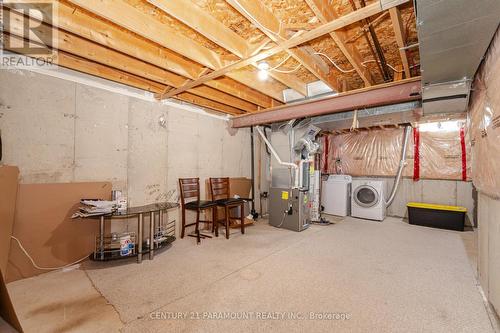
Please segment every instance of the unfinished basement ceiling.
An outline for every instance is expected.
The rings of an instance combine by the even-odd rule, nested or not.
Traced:
[[[52,45],[48,37],[43,42],[59,49],[59,66],[100,77],[154,93],[158,99],[174,98],[229,115],[248,114],[281,105],[285,102],[283,91],[291,88],[301,96],[307,97],[307,84],[321,81],[333,91],[344,92],[419,76],[419,47],[401,48],[418,43],[413,2],[408,0],[387,1],[367,0],[175,0],[51,0],[58,4],[58,21],[51,26],[47,21],[37,29],[40,36],[49,36],[50,31],[59,31],[57,45]],[[12,19],[4,34],[10,38],[21,38],[21,12],[14,12],[18,5],[7,2],[5,6],[12,8]],[[266,80],[259,79],[257,64],[265,62],[271,67]],[[337,22],[330,29],[324,25],[329,22]],[[378,65],[382,58],[388,66]]]

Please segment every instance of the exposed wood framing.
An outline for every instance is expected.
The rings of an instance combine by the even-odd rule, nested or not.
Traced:
[[[60,31],[56,34],[51,33],[53,28],[45,24],[38,25],[36,20],[29,19],[30,24],[32,31],[36,31],[39,39],[47,45],[52,46],[52,36],[57,36],[57,44],[58,49],[98,63],[124,71],[175,88],[181,86],[185,83],[185,79],[178,75],[141,61],[137,59],[94,43],[78,36],[66,32]],[[249,112],[253,112],[258,110],[258,106],[207,86],[199,86],[188,91],[193,94]],[[24,38],[24,28],[23,24],[26,23],[21,14],[11,11],[10,20],[10,33]]]
[[[365,84],[365,86],[371,86],[374,82],[370,72],[367,68],[362,65],[362,58],[358,50],[355,45],[346,43],[347,35],[343,30],[339,30],[330,33],[330,35],[342,52],[361,78]],[[339,16],[335,11],[334,7],[330,4],[329,0],[305,0],[311,9],[321,22],[324,23],[337,19]]]
[[[285,105],[260,112],[236,117],[232,121],[232,126],[238,128],[283,121],[305,117],[310,117],[372,107],[413,101],[421,99],[421,86],[420,77],[401,81],[394,83],[394,82],[373,86],[344,93],[332,97],[328,97]]]
[[[215,52],[172,30],[170,26],[161,23],[153,19],[148,15],[121,1],[117,0],[71,0],[69,1],[89,11],[150,40],[205,66],[214,70],[217,70],[224,66],[229,64],[229,60],[225,59]],[[241,81],[241,76],[233,76],[232,73],[226,72],[227,76],[236,80],[280,101],[283,101],[282,91],[274,89],[271,84],[265,83],[258,85],[254,85],[254,81],[250,80]],[[265,89],[260,88],[265,85]]]
[[[58,51],[57,62],[59,66],[112,81],[136,88],[154,93],[159,93],[164,90],[166,86],[156,82],[116,69],[67,53],[63,51]],[[175,97],[178,99],[192,104],[195,100],[197,105],[219,112],[234,115],[242,114],[242,111],[230,106],[207,99],[186,92]],[[16,38],[22,40],[17,36],[8,34],[4,31],[4,38]]]
[[[59,2],[58,7],[58,27],[69,32],[110,48],[183,76],[190,79],[195,79],[203,75],[204,67],[194,62],[190,61],[170,50],[126,32],[113,25],[111,25],[88,14],[80,9],[65,2]],[[277,104],[272,98],[237,81],[226,77],[222,77],[216,81],[205,82],[206,85],[247,101],[265,108],[267,108]],[[35,7],[43,12],[48,8],[45,5]],[[33,0],[34,1],[45,2],[48,0]],[[9,7],[16,8],[13,2]]]
[[[189,0],[178,0],[174,1],[164,0],[146,0],[150,3],[154,5],[173,17],[184,23],[215,43],[231,52],[239,58],[243,58],[248,57],[251,49],[245,39],[244,39]],[[273,72],[269,74],[280,82],[306,96],[306,85],[297,77],[293,75]]]
[[[398,81],[403,80],[403,66],[398,64],[398,65],[395,66],[396,71],[394,72],[394,76],[393,81]]]
[[[404,84],[411,75],[409,60],[404,49],[407,38],[414,40],[416,36],[415,28],[408,25],[415,18],[408,13],[411,6],[396,8],[410,0],[371,1],[365,7],[365,0],[359,0],[362,8],[357,9],[354,0],[332,4],[330,0],[277,0],[273,5],[286,16],[289,8],[291,17],[282,22],[272,10],[259,0],[218,0],[217,5],[189,0],[29,0],[30,4],[43,12],[49,8],[42,6],[48,2],[57,3],[58,19],[53,22],[48,20],[51,15],[41,15],[46,21],[41,26],[36,11],[20,12],[12,15],[10,27],[4,34],[14,38],[31,38],[31,42],[43,42],[57,49],[60,55],[59,65],[152,92],[158,99],[175,98],[216,111],[235,115],[249,113],[256,114],[270,109],[289,110],[281,107],[284,101],[283,88],[288,87],[305,96],[307,92],[306,83],[314,76],[344,96],[351,93],[350,88],[361,87],[361,79],[366,87],[376,84],[369,70],[363,63],[362,55],[367,51],[365,44],[356,45],[355,24],[367,21],[377,14],[384,13],[375,20],[387,30],[392,22],[394,33],[375,36],[391,44],[394,37],[399,48],[398,52],[388,52],[390,62],[399,63],[393,80]],[[259,80],[257,67],[258,63],[270,57],[280,58],[287,53],[306,70],[289,73],[270,71],[271,80]],[[319,45],[334,57],[346,57],[355,71],[337,72],[325,58],[315,54],[314,45]],[[27,24],[38,33],[26,37],[23,31]],[[11,8],[23,8],[20,1],[3,4]],[[31,22],[22,22],[23,15],[32,15]],[[329,34],[335,43],[328,43],[328,39],[317,39]],[[49,37],[54,30],[59,32],[55,41]],[[392,20],[382,21],[389,13]],[[311,10],[302,10],[307,3]],[[339,12],[349,13],[339,18]],[[296,21],[292,15],[302,15]],[[354,9],[350,12],[349,3]]]
[[[282,28],[281,23],[277,17],[264,5],[260,1],[246,0],[225,0],[256,26],[273,41],[279,44],[287,39],[285,35],[286,31]],[[297,48],[285,49],[289,54],[311,72],[315,76],[336,91],[339,91],[337,81],[327,64],[325,67],[323,60],[316,56],[299,47]]]
[[[317,28],[294,37],[282,42],[278,45],[270,49],[248,58],[237,61],[187,84],[180,88],[168,93],[165,97],[168,98],[180,93],[237,69],[244,67],[248,65],[262,60],[287,49],[295,47],[321,36],[340,29],[366,18],[382,12],[382,9],[380,3],[376,2],[363,8],[357,10],[320,26]]]
[[[395,34],[396,40],[398,46],[401,59],[406,77],[406,78],[410,78],[411,74],[409,66],[409,62],[407,57],[406,50],[402,49],[405,47],[405,34],[404,27],[400,12],[398,8],[394,6],[394,8],[389,9],[390,16]]]

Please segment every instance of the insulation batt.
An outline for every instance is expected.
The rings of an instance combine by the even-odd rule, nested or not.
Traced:
[[[347,174],[355,176],[388,176],[392,177],[397,173],[402,148],[403,128],[395,129],[376,129],[368,131],[361,131],[328,136],[328,152],[323,154],[321,164],[323,172],[331,174]],[[462,180],[463,165],[462,160],[462,150],[460,133],[458,126],[455,130],[439,131],[420,131],[420,178],[433,179]],[[403,177],[414,177],[414,154],[415,148],[413,134],[409,139],[406,159],[407,165],[403,173]],[[467,157],[471,148],[467,136],[465,138]],[[325,166],[325,155],[327,162]],[[467,170],[467,175],[471,174]]]
[[[474,184],[480,192],[493,197],[500,197],[500,33],[498,30],[484,60],[474,80],[470,108],[470,115],[468,125],[473,147],[471,160],[472,166],[472,177]]]

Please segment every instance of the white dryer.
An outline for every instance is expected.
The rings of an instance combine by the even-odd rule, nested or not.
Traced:
[[[352,177],[348,175],[330,175],[327,180],[322,182],[321,197],[321,203],[324,208],[323,212],[327,214],[342,216],[346,216],[350,215],[350,211],[351,201],[350,197],[351,193],[351,187]]]
[[[385,190],[385,181],[381,180],[367,179],[353,179],[352,184],[351,211],[351,216],[360,218],[380,221],[384,220],[386,216]]]

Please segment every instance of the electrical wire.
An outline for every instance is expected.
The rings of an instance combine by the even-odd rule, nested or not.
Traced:
[[[285,59],[275,66],[269,69],[269,71],[275,70],[285,63],[285,62],[291,58],[291,55],[288,55]]]
[[[345,70],[338,66],[330,57],[323,53],[319,52],[315,52],[314,54],[316,55],[320,55],[324,57],[332,63],[339,71],[343,73],[347,73],[354,72],[355,70],[354,68],[349,70]]]
[[[281,73],[287,74],[295,72],[301,68],[302,66],[302,64],[298,64],[294,69],[288,70],[282,70],[274,69],[273,71]]]
[[[281,223],[276,227],[281,228],[284,222],[287,212],[284,212],[283,215],[281,222]]]
[[[301,68],[302,64],[299,63],[295,68],[288,70],[279,70],[278,68],[280,67],[287,61],[291,58],[291,55],[288,55],[285,59],[276,65],[266,70],[270,72],[273,71],[287,74],[292,73],[296,71]]]
[[[15,240],[18,244],[23,253],[26,255],[36,269],[43,270],[56,270],[66,268],[74,265],[81,262],[89,257],[89,255],[86,256],[72,263],[59,267],[42,267],[36,264],[34,260],[29,254],[24,247],[20,241],[20,240],[13,236],[10,237]]]
[[[323,53],[319,52],[315,52],[314,54],[323,56],[333,64],[337,69],[343,73],[348,73],[353,72],[356,70],[354,68],[349,70],[347,70],[343,69],[336,64],[330,57]],[[366,65],[367,63],[376,62],[380,63],[381,62],[376,60],[370,59],[372,60],[366,60],[361,63],[362,67],[367,67]],[[394,67],[390,64],[386,63],[389,68],[395,72],[399,73],[403,73],[404,71],[403,70],[399,70]],[[414,65],[409,68],[412,68],[416,67],[419,65]]]
[[[403,73],[405,71],[401,70],[398,70],[388,63],[386,63],[387,66],[395,72],[399,73]],[[380,63],[380,61],[372,60],[367,60],[360,63],[365,67],[366,67],[365,64],[368,63],[372,62],[376,62]]]

